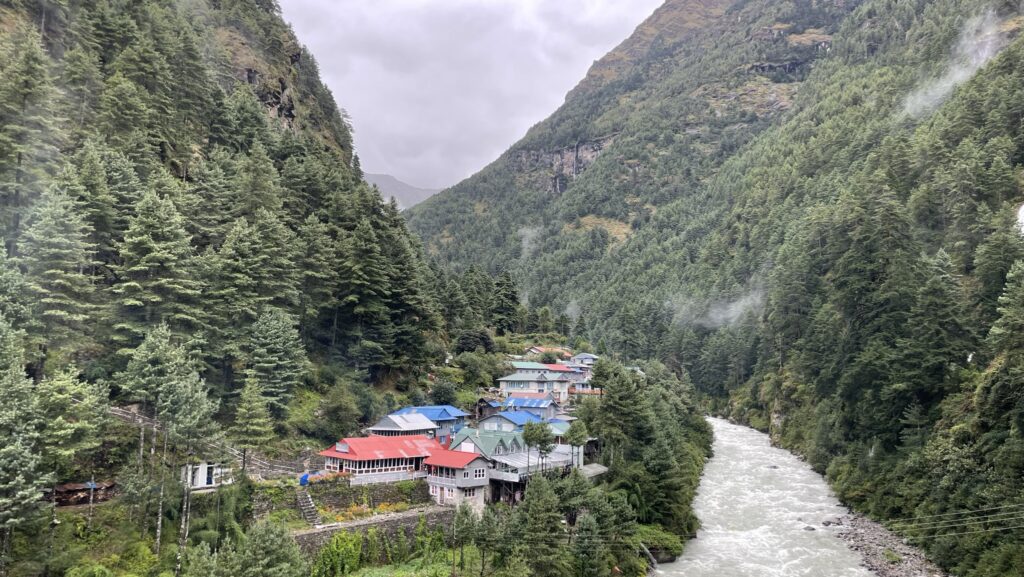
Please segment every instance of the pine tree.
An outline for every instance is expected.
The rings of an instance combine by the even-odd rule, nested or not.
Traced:
[[[252,251],[253,260],[248,263],[250,273],[257,282],[257,291],[260,302],[292,310],[297,304],[299,299],[298,292],[300,273],[297,266],[300,253],[295,233],[288,229],[283,220],[280,213],[258,208],[252,221],[252,240],[255,244]]]
[[[165,405],[164,396],[169,386],[187,379],[194,370],[191,362],[184,348],[174,342],[169,328],[165,325],[159,325],[148,332],[140,345],[133,350],[124,371],[117,375],[116,382],[135,400],[142,403],[151,415],[158,416]]]
[[[238,170],[235,177],[234,187],[238,192],[243,204],[242,214],[249,216],[255,215],[260,209],[273,213],[280,213],[282,206],[282,200],[280,194],[279,176],[262,142],[257,140],[252,146],[247,155],[243,156],[238,162]]]
[[[21,223],[26,207],[31,206],[40,192],[52,159],[56,156],[56,146],[60,133],[54,122],[53,86],[50,79],[49,64],[39,33],[30,26],[19,23],[11,33],[0,34],[0,220],[0,233],[6,241],[9,254],[13,254],[12,247],[22,228]]]
[[[105,80],[105,85],[100,98],[98,118],[98,129],[106,138],[108,143],[131,159],[138,166],[153,152],[147,136],[152,116],[156,115],[150,108],[142,88],[120,73],[114,73]]]
[[[64,97],[62,101],[62,114],[70,122],[70,137],[73,142],[79,143],[86,139],[91,129],[91,121],[96,113],[98,98],[103,86],[103,78],[99,55],[91,48],[79,43],[66,52],[61,67],[60,83],[64,90]]]
[[[94,291],[92,280],[85,272],[93,267],[92,253],[93,247],[89,242],[90,229],[74,202],[66,191],[54,186],[49,189],[40,200],[19,243],[21,255],[18,262],[24,268],[30,291],[36,300],[35,314],[39,320],[40,333],[35,336],[36,342],[44,348],[60,352],[82,345],[94,307],[91,301]]]
[[[266,398],[270,408],[276,416],[283,417],[292,394],[300,385],[307,370],[308,360],[293,318],[285,312],[276,308],[267,308],[251,328],[248,350],[248,364],[250,372],[250,379],[254,379]]]
[[[238,577],[304,577],[309,574],[306,562],[296,542],[283,526],[265,521],[254,524],[247,532],[242,558],[246,560]]]
[[[513,332],[519,320],[519,301],[518,288],[510,273],[506,271],[499,276],[495,284],[495,292],[493,296],[493,303],[490,311],[490,321],[500,336],[509,332]]]
[[[6,257],[5,251],[0,251],[0,316],[4,317],[13,326],[21,330],[28,330],[27,324],[33,321],[30,289],[26,280],[13,262]]]
[[[114,200],[114,210],[115,214],[114,225],[115,232],[112,239],[115,245],[122,240],[137,205],[146,189],[143,185],[130,159],[123,154],[108,148],[103,148],[103,157],[108,189]]]
[[[243,450],[243,474],[247,468],[247,452],[262,449],[274,438],[273,427],[267,405],[267,400],[256,379],[251,375],[246,379],[232,425],[227,429],[227,436],[234,446]]]
[[[230,128],[228,132],[228,143],[237,152],[246,152],[258,142],[267,142],[269,135],[265,112],[262,105],[248,86],[238,84],[235,89],[228,97],[225,103],[227,110],[228,124]]]
[[[989,343],[995,352],[1018,352],[1024,349],[1024,261],[1018,261],[1013,265],[1008,274],[1004,290],[998,301],[998,318],[992,326],[988,336]]]
[[[572,550],[573,565],[572,570],[573,577],[605,577],[610,575],[610,565],[606,549],[596,520],[589,514],[585,513],[577,519],[576,530],[576,535]]]
[[[564,546],[565,532],[562,526],[562,518],[558,508],[558,500],[549,480],[542,475],[535,475],[531,479],[526,491],[525,498],[515,511],[517,530],[520,536],[530,540],[529,556],[527,560],[532,575],[539,577],[560,577],[565,574],[569,563]]]
[[[148,191],[139,202],[118,250],[120,264],[117,268],[117,281],[112,290],[118,308],[116,329],[123,353],[138,345],[149,328],[156,325],[166,324],[173,334],[184,335],[201,326],[203,313],[197,301],[201,287],[192,268],[192,251],[182,218],[169,198],[159,198],[154,191]]]
[[[41,425],[41,418],[32,385],[25,373],[21,335],[12,329],[7,320],[0,316],[0,438],[5,439],[0,445],[0,575],[4,575],[9,564],[11,537],[14,530],[26,522],[39,507],[43,489],[49,481],[48,473],[43,467],[39,444],[40,440],[38,429]]]
[[[108,264],[114,261],[114,240],[116,233],[116,200],[109,190],[108,179],[100,148],[95,141],[86,141],[75,157],[75,164],[77,168],[77,182],[81,185],[73,188],[80,196],[76,199],[84,211],[92,232],[89,239],[96,251],[96,258],[100,263]],[[75,175],[67,174],[64,179],[72,179]]]
[[[299,285],[299,310],[300,330],[309,338],[316,323],[322,312],[335,306],[334,295],[339,280],[334,265],[337,257],[336,252],[337,247],[330,235],[330,227],[314,215],[309,215],[298,231],[299,261],[300,280]]]
[[[360,221],[354,230],[340,242],[338,267],[340,283],[338,294],[338,308],[332,322],[332,346],[337,337],[342,336],[343,329],[351,344],[349,354],[359,367],[369,367],[384,361],[386,344],[378,341],[387,328],[389,287],[387,283],[387,272],[376,234],[367,221]]]
[[[194,245],[200,249],[208,247],[219,248],[236,219],[241,213],[241,202],[233,185],[234,161],[228,152],[222,148],[216,148],[205,161],[198,163],[193,166],[191,175],[194,183],[191,190],[191,196],[194,200],[189,207],[183,210],[192,234]]]

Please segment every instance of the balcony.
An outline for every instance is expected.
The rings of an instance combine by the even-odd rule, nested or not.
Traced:
[[[350,485],[360,485],[384,483],[389,483],[401,481],[426,478],[426,471],[397,471],[392,472],[361,474],[354,474],[350,480]]]
[[[461,477],[455,478],[434,476],[432,475],[427,477],[427,482],[432,485],[447,487],[467,488],[485,486],[488,482],[488,478],[473,478],[475,477],[465,478]]]

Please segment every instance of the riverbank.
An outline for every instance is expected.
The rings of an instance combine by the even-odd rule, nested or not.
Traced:
[[[864,565],[879,577],[950,577],[947,573],[932,563],[915,547],[905,544],[902,538],[880,524],[860,514],[853,513],[839,519],[836,523],[839,527],[836,535],[862,557]]]

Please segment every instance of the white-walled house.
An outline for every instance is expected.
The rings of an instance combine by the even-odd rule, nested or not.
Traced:
[[[560,403],[566,403],[569,398],[569,389],[571,381],[566,375],[554,372],[533,373],[518,372],[498,379],[499,387],[501,394],[506,397],[519,393],[551,393],[555,400]]]
[[[478,453],[444,450],[435,452],[423,462],[428,472],[426,479],[431,496],[437,504],[457,506],[463,503],[468,503],[478,512],[482,511],[489,498],[489,465],[487,459]]]
[[[405,436],[380,436],[345,438],[319,453],[325,458],[325,470],[335,472],[344,472],[351,475],[349,482],[353,485],[392,482],[426,477],[426,471],[422,463],[432,454],[443,449],[436,439],[431,439],[424,435],[409,435]]]
[[[233,476],[231,468],[218,463],[208,462],[201,462],[196,464],[188,464],[182,467],[181,476],[182,483],[191,490],[196,490],[211,489],[221,485],[229,484],[233,482]]]

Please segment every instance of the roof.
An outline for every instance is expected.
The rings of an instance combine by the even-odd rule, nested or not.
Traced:
[[[460,430],[453,438],[451,446],[456,447],[468,440],[477,446],[482,455],[489,458],[495,451],[501,442],[504,442],[507,447],[510,447],[514,441],[519,443],[520,447],[523,447],[522,432],[500,431],[490,431],[471,428],[467,427]]]
[[[554,404],[553,401],[548,398],[527,398],[510,396],[505,402],[505,407],[528,408],[546,408]]]
[[[524,452],[501,455],[497,455],[491,458],[495,461],[516,469],[524,473],[528,464],[531,471],[541,470],[541,455],[537,449],[532,449],[528,452]],[[544,469],[552,469],[570,464],[572,460],[572,448],[567,445],[556,445],[543,461]]]
[[[481,420],[482,421],[496,417],[502,417],[518,426],[522,426],[529,422],[542,422],[542,419],[531,413],[524,411],[503,411]]]
[[[547,399],[551,398],[551,393],[547,392],[531,392],[513,391],[508,393],[508,398],[537,399]]]
[[[448,405],[437,405],[433,406],[419,406],[405,407],[390,414],[393,415],[422,414],[432,421],[437,422],[442,421],[455,420],[459,418],[468,416],[468,414],[455,407]]]
[[[571,351],[563,347],[534,346],[526,350],[529,351],[538,351],[542,353],[548,353],[548,352],[560,354],[567,356],[572,355]]]
[[[404,435],[400,436],[380,436],[349,438],[342,439],[334,445],[320,452],[322,456],[354,461],[364,461],[377,459],[426,457],[437,451],[443,450],[440,444],[435,440],[423,435]],[[338,451],[338,444],[347,445],[347,452]]]
[[[576,369],[564,364],[547,364],[543,365],[551,372],[580,372]]]
[[[595,360],[600,358],[599,356],[591,353],[582,352],[577,354],[572,357],[575,358],[581,358],[595,359]]]
[[[510,364],[517,370],[537,370],[544,371],[548,369],[548,365],[541,363],[537,362],[525,361],[512,361]]]
[[[423,462],[428,465],[455,468],[463,468],[475,460],[482,457],[477,453],[449,450],[443,450],[432,453],[430,457]]]
[[[570,424],[564,421],[550,420],[552,421],[548,421],[549,427],[554,435],[558,436],[562,436],[566,434],[569,430]]]
[[[385,416],[368,430],[384,430],[413,431],[432,430],[437,428],[437,425],[425,415],[417,413],[399,415],[397,414]]]
[[[498,381],[515,381],[536,382],[559,381],[568,381],[567,377],[552,372],[534,373],[529,373],[518,372],[499,378]]]

